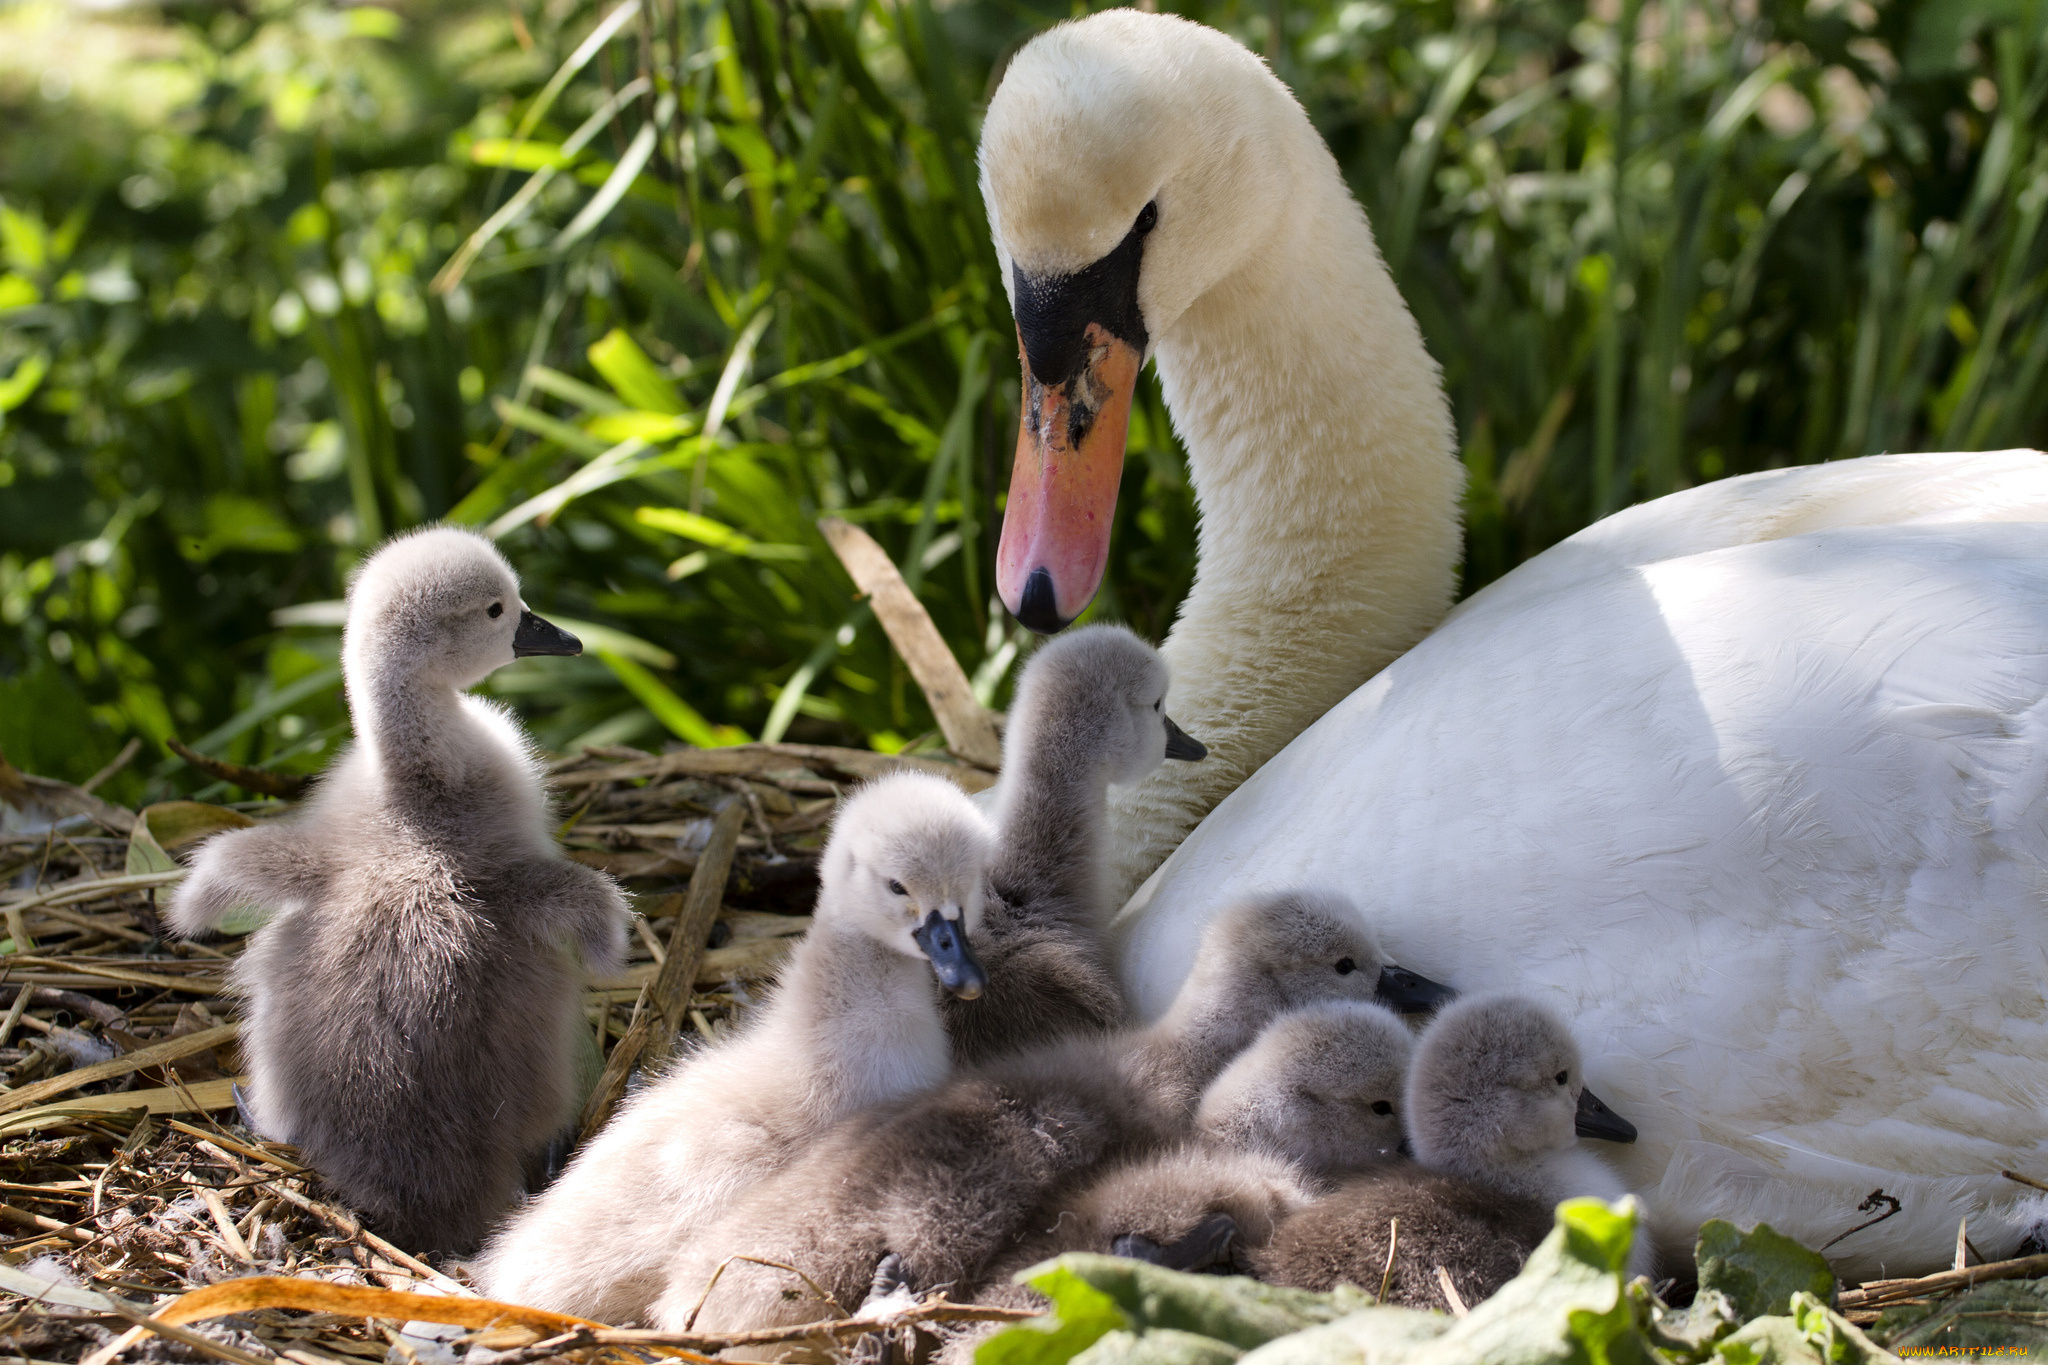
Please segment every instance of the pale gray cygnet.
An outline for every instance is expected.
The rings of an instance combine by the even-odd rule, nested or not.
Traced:
[[[1345,1281],[1376,1291],[1385,1270],[1390,1236],[1395,1248],[1390,1301],[1421,1307],[1445,1306],[1434,1268],[1444,1266],[1466,1304],[1486,1299],[1515,1274],[1552,1226],[1555,1204],[1581,1195],[1613,1200],[1625,1193],[1621,1180],[1598,1156],[1576,1145],[1584,1080],[1580,1054],[1569,1030],[1552,1012],[1526,997],[1503,993],[1461,998],[1432,1020],[1417,1046],[1408,1081],[1405,1118],[1415,1162],[1381,1167],[1346,1181],[1331,1195],[1283,1222],[1270,1244],[1253,1258],[1262,1279],[1319,1291]],[[1647,1238],[1638,1238],[1630,1273],[1649,1273]]]
[[[1047,1226],[1073,1187],[1100,1164],[1157,1149],[1184,1136],[1204,1089],[1275,1014],[1326,999],[1371,999],[1381,963],[1352,906],[1336,898],[1289,893],[1241,903],[1218,916],[1205,931],[1194,969],[1166,1014],[1153,1025],[1095,1037],[1075,1036],[1006,1056],[963,1073],[930,1094],[876,1110],[839,1127],[777,1179],[759,1185],[717,1224],[679,1246],[654,1322],[667,1329],[688,1320],[716,1267],[735,1254],[795,1265],[843,1307],[857,1306],[874,1284],[877,1266],[894,1255],[897,1278],[914,1292],[981,1283],[991,1262],[1030,1228]],[[830,1315],[836,1310],[787,1274],[764,1266],[736,1261],[727,1267],[695,1319],[700,1330],[796,1323]]]
[[[1124,1002],[1102,934],[1111,912],[1106,864],[1107,788],[1137,782],[1167,759],[1194,761],[1206,756],[1203,745],[1181,732],[1164,710],[1169,674],[1158,652],[1123,626],[1104,624],[1069,631],[1045,643],[1029,660],[1019,680],[1004,745],[1003,770],[996,797],[998,848],[991,879],[994,892],[977,942],[991,978],[989,993],[974,1002],[947,1002],[946,1017],[956,1061],[968,1065],[1075,1031],[1101,1032],[1123,1022]]]
[[[1015,1273],[1066,1251],[1128,1255],[1177,1270],[1250,1273],[1249,1255],[1269,1240],[1281,1219],[1312,1202],[1336,1175],[1396,1159],[1404,1139],[1400,1112],[1413,1040],[1407,1025],[1382,1005],[1355,1000],[1333,1000],[1293,1009],[1275,1018],[1205,1091],[1195,1117],[1193,1138],[1174,1148],[1113,1163],[1059,1205],[1043,1228],[1032,1231],[993,1264],[976,1300],[1035,1305],[1035,1295],[1008,1283]]]
[[[903,772],[861,787],[842,804],[824,854],[814,924],[782,970],[776,989],[735,1036],[694,1052],[632,1098],[547,1191],[510,1221],[479,1261],[479,1283],[489,1297],[615,1323],[646,1319],[671,1250],[797,1156],[834,1122],[875,1103],[926,1090],[950,1074],[949,1045],[939,1013],[940,997],[977,995],[987,981],[968,944],[978,930],[994,836],[988,821],[961,791],[943,778]]]
[[[514,572],[487,540],[466,530],[434,528],[394,538],[365,564],[350,589],[342,664],[356,741],[324,774],[301,810],[281,821],[209,839],[174,894],[166,920],[181,935],[206,933],[239,906],[273,910],[233,969],[233,986],[246,1002],[241,1046],[250,1072],[249,1119],[268,1136],[290,1142],[383,1234],[406,1248],[469,1251],[520,1192],[524,1167],[573,1114],[582,970],[613,971],[622,959],[628,906],[611,878],[567,860],[552,835],[540,764],[511,714],[465,690],[519,655],[578,653],[576,639],[526,610]]]

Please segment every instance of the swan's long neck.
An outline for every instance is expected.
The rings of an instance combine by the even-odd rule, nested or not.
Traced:
[[[1282,234],[1155,338],[1158,374],[1185,448],[1201,511],[1197,579],[1163,650],[1174,677],[1167,708],[1211,753],[1201,764],[1168,764],[1144,782],[1112,793],[1114,904],[1121,904],[1211,807],[1318,717],[1431,630],[1452,604],[1460,552],[1461,467],[1438,370],[1378,254],[1369,227],[1320,138],[1302,117],[1292,152],[1300,198],[1280,219]]]

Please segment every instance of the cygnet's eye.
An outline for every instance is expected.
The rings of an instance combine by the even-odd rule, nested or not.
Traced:
[[[1373,1103],[1370,1107],[1374,1114],[1382,1116],[1390,1116],[1393,1112],[1393,1106],[1390,1101],[1381,1100]]]
[[[492,619],[496,619],[502,616],[504,609],[502,602],[495,602],[487,608],[487,615]]]
[[[1347,956],[1338,960],[1335,965],[1336,972],[1340,975],[1348,975],[1357,970],[1357,965],[1353,958]]]
[[[1163,697],[1155,701],[1152,709],[1157,713],[1162,712],[1163,704]]]
[[[1133,231],[1141,235],[1149,233],[1157,224],[1159,216],[1156,201],[1147,204],[1140,212],[1135,222]]]
[[[891,879],[887,885],[891,893],[900,896],[907,896],[907,889],[899,880]]]
[[[1568,1071],[1561,1071],[1555,1075],[1555,1082],[1562,1087],[1568,1084]]]

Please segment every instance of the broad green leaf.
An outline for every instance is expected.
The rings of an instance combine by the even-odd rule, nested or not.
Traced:
[[[670,415],[662,413],[633,410],[598,414],[585,421],[585,429],[592,435],[604,440],[621,441],[637,438],[652,444],[691,436],[698,430],[698,422],[693,414]]]
[[[1068,1269],[1111,1298],[1138,1330],[1171,1329],[1210,1337],[1246,1351],[1302,1328],[1332,1321],[1370,1301],[1350,1289],[1331,1295],[1266,1284],[1246,1278],[1187,1274],[1122,1257],[1072,1254],[1050,1263]]]
[[[528,365],[525,374],[526,381],[532,387],[577,405],[587,411],[599,413],[615,413],[625,411],[625,406],[617,398],[579,380],[544,365]]]
[[[49,264],[47,233],[41,221],[33,216],[0,204],[0,252],[10,266],[25,272],[38,272]]]
[[[1023,1272],[1017,1278],[1046,1296],[1051,1302],[1051,1312],[1044,1317],[1024,1322],[991,1336],[975,1351],[975,1365],[1063,1365],[1110,1332],[1127,1328],[1130,1322],[1112,1299],[1065,1266],[1062,1260],[1046,1263]]]
[[[1412,1358],[1440,1365],[1481,1360],[1509,1365],[1536,1365],[1540,1362],[1589,1362],[1594,1365],[1652,1360],[1649,1344],[1635,1324],[1632,1306],[1621,1283],[1639,1213],[1632,1196],[1611,1207],[1592,1199],[1570,1200],[1558,1206],[1556,1227],[1531,1256],[1522,1273]]]
[[[712,724],[640,664],[608,649],[600,648],[593,651],[643,705],[673,733],[688,743],[702,748],[717,747],[750,742],[750,737],[734,726]]]
[[[399,37],[403,29],[399,16],[391,10],[376,6],[365,5],[352,7],[344,11],[347,17],[349,30],[352,36],[391,39]]]
[[[696,541],[711,548],[752,558],[768,560],[800,560],[809,558],[810,552],[802,546],[761,543],[711,518],[681,509],[641,506],[635,513],[635,520],[642,524]]]
[[[1792,1294],[1803,1291],[1832,1303],[1836,1280],[1823,1257],[1761,1223],[1745,1234],[1722,1220],[1711,1220],[1701,1228],[1696,1251],[1700,1289],[1722,1293],[1733,1306],[1740,1322],[1767,1315],[1786,1316]]]
[[[0,379],[0,414],[18,407],[30,397],[51,368],[48,353],[39,350],[30,354],[17,364],[12,374],[4,379]]]
[[[615,328],[588,347],[587,354],[592,366],[630,407],[646,412],[673,416],[684,413],[687,407],[668,373],[641,349],[624,330]]]
[[[1712,1359],[1719,1365],[1824,1365],[1826,1359],[1789,1316],[1767,1316],[1755,1319],[1717,1345]]]
[[[11,273],[0,276],[0,312],[36,304],[41,300],[41,292],[34,283],[21,275]]]
[[[269,504],[241,494],[217,493],[208,499],[204,510],[203,533],[181,539],[179,550],[190,561],[203,564],[223,552],[236,550],[263,553],[289,553],[299,547],[299,533]]]
[[[1074,1358],[1074,1365],[1228,1365],[1244,1356],[1241,1349],[1203,1335],[1171,1329],[1153,1329],[1140,1334],[1125,1331],[1110,1331]]]
[[[593,458],[604,454],[609,448],[604,442],[571,425],[528,406],[497,395],[493,400],[493,406],[501,418],[509,424],[555,442],[571,450]]]
[[[1405,1360],[1450,1329],[1455,1320],[1446,1314],[1394,1306],[1374,1306],[1360,1309],[1324,1326],[1309,1328],[1272,1341],[1243,1357],[1254,1365],[1374,1365]]]

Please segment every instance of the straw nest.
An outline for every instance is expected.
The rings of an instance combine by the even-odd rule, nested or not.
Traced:
[[[461,1264],[423,1262],[364,1228],[283,1145],[262,1142],[241,1125],[235,1106],[237,1008],[224,983],[242,937],[188,944],[161,939],[155,898],[182,875],[177,859],[215,829],[281,815],[300,784],[186,753],[188,761],[267,800],[229,804],[170,802],[130,812],[77,787],[0,767],[0,907],[9,941],[0,963],[0,1262],[0,1351],[30,1360],[195,1359],[320,1362],[372,1359],[515,1362],[556,1356],[697,1359],[734,1341],[615,1330],[475,1299]],[[638,1073],[690,1039],[714,1039],[735,1026],[808,924],[819,850],[841,791],[893,767],[925,767],[978,791],[994,778],[973,765],[815,746],[753,745],[655,754],[620,748],[593,750],[553,764],[549,775],[569,856],[621,878],[637,909],[630,962],[618,976],[589,983],[585,1013],[608,1064],[580,1119],[585,1133],[598,1127]],[[839,1353],[883,1324],[874,1321],[805,1328],[812,1352]],[[895,1326],[962,1315],[1004,1316],[933,1302],[890,1320]]]

